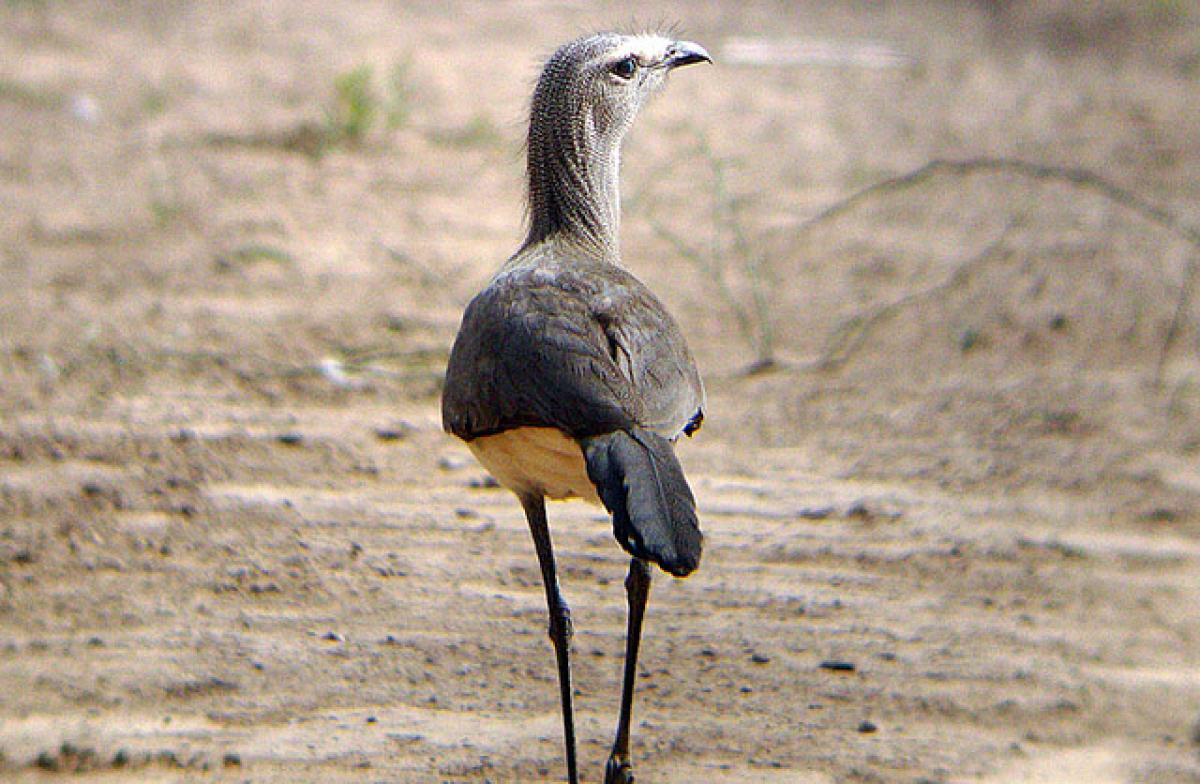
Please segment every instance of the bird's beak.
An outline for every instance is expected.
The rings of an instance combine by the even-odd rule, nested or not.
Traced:
[[[712,58],[704,48],[696,43],[685,41],[677,41],[669,48],[665,64],[669,70],[678,67],[701,62],[713,63]]]

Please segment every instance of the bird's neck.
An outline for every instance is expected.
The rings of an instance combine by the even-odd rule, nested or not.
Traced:
[[[590,117],[585,114],[585,120],[554,123],[543,118],[537,119],[531,127],[528,143],[529,231],[522,249],[551,240],[571,245],[585,254],[619,264],[620,197],[619,190],[620,148],[623,132],[598,133]]]

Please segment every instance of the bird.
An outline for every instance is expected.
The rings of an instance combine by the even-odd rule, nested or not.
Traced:
[[[629,784],[635,780],[630,753],[630,723],[641,631],[654,565],[677,578],[696,571],[704,544],[694,498],[674,449],[675,440],[698,431],[705,415],[705,391],[695,361],[677,323],[656,296],[623,266],[619,243],[620,213],[619,175],[621,144],[639,111],[676,68],[713,60],[701,45],[665,34],[600,32],[562,44],[546,61],[533,92],[527,138],[527,233],[522,244],[466,307],[449,358],[442,395],[443,428],[464,441],[489,474],[519,498],[532,535],[547,600],[550,639],[556,655],[568,782],[578,782],[570,660],[571,612],[560,588],[544,500],[577,498],[603,505],[611,515],[614,537],[630,557],[626,580],[628,619],[620,710],[614,742],[605,769],[605,784]]]

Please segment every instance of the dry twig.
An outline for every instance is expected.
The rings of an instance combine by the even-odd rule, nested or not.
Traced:
[[[1200,229],[1187,223],[1173,212],[1152,202],[1098,174],[1082,168],[1039,164],[1017,159],[980,157],[958,161],[935,159],[909,172],[870,185],[836,202],[800,224],[796,231],[802,232],[840,216],[875,196],[902,191],[923,183],[940,174],[967,175],[979,172],[1008,172],[1035,179],[1065,182],[1092,191],[1164,228],[1192,245],[1197,251],[1185,269],[1174,311],[1161,347],[1154,376],[1155,386],[1161,386],[1165,365],[1181,331],[1193,293],[1200,264]],[[940,286],[928,291],[921,292],[884,307],[885,312],[874,311],[854,317],[835,331],[831,349],[816,364],[821,367],[837,366],[840,346],[850,339],[855,341],[851,351],[862,341],[866,328],[895,308],[915,298],[940,290]],[[838,339],[849,329],[850,337]],[[954,282],[954,275],[946,284]]]
[[[1016,221],[1009,221],[996,237],[988,243],[978,252],[955,268],[954,272],[945,280],[927,289],[907,294],[897,300],[877,306],[843,321],[833,332],[823,353],[810,367],[821,370],[830,370],[843,366],[865,341],[870,331],[884,319],[912,303],[929,298],[954,288],[966,280],[973,271],[995,257]]]

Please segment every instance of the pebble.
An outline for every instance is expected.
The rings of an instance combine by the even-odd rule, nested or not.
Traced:
[[[843,672],[852,672],[856,671],[856,666],[854,663],[842,660],[824,660],[819,664],[819,668],[832,671]]]
[[[346,372],[344,364],[339,359],[327,357],[319,361],[316,366],[317,371],[328,381],[335,386],[344,389],[362,389],[366,383],[361,379],[351,377]]]
[[[374,431],[376,438],[382,441],[398,441],[407,438],[413,428],[409,424],[402,423],[394,426],[377,427]]]
[[[868,720],[862,720],[857,727],[857,731],[864,734],[876,732],[878,728],[874,723]]]
[[[902,513],[895,510],[883,510],[870,506],[864,498],[854,502],[845,510],[844,517],[850,519],[855,519],[870,522],[880,519],[887,520],[895,520],[902,517]]]
[[[94,125],[98,123],[101,117],[100,105],[94,97],[86,93],[77,93],[71,97],[69,105],[70,112],[75,119],[87,125]]]
[[[864,501],[860,500],[851,504],[845,511],[845,517],[850,518],[869,520],[875,516]]]

